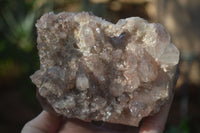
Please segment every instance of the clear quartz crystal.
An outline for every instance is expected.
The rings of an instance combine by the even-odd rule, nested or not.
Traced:
[[[172,90],[176,81],[175,77],[177,65],[179,61],[179,52],[175,45],[171,43],[170,36],[162,25],[158,24],[150,23],[138,17],[133,17],[120,20],[115,25],[109,22],[85,12],[79,13],[68,13],[64,12],[57,14],[51,13],[45,14],[38,20],[36,24],[38,36],[37,40],[40,60],[40,70],[36,71],[31,77],[33,83],[37,86],[39,98],[42,102],[45,109],[50,109],[54,112],[70,118],[78,118],[87,121],[104,121],[114,123],[118,123],[127,125],[138,126],[140,121],[144,118],[158,112],[162,106],[168,102],[172,95]]]

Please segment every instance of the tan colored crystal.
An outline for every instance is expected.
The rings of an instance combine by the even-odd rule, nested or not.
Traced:
[[[38,20],[36,25],[38,33],[37,46],[39,51],[40,63],[40,70],[36,71],[31,77],[33,83],[37,86],[39,95],[41,99],[45,99],[45,103],[55,112],[70,118],[76,118],[88,121],[102,121],[137,126],[142,119],[159,111],[162,106],[168,102],[172,94],[172,89],[176,80],[175,78],[176,68],[179,61],[179,51],[170,41],[170,37],[162,25],[158,24],[150,23],[138,17],[133,17],[117,21],[117,24],[113,24],[102,19],[85,12],[79,13],[67,13],[63,12],[58,14],[50,13],[44,15]]]

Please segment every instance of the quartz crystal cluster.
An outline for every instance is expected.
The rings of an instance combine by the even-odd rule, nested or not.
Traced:
[[[44,107],[52,110],[58,114],[71,118],[77,118],[86,121],[104,121],[112,123],[118,123],[127,125],[138,126],[140,121],[145,117],[152,115],[158,112],[162,106],[168,102],[172,95],[172,89],[176,81],[176,71],[179,60],[179,51],[170,41],[170,36],[162,25],[148,22],[138,17],[133,17],[119,20],[115,25],[91,14],[86,12],[78,13],[69,13],[63,12],[56,15],[52,12],[42,16],[37,22],[36,26],[38,34],[37,40],[40,60],[40,70],[36,71],[31,77],[32,81],[38,88],[38,94],[42,102]]]

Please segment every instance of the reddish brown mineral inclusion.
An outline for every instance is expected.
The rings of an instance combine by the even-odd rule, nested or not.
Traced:
[[[171,97],[173,88],[176,80],[175,78],[176,68],[179,61],[179,51],[170,41],[170,37],[162,25],[148,22],[138,17],[133,17],[120,20],[115,24],[106,21],[98,17],[89,14],[85,12],[79,13],[69,13],[63,12],[56,15],[52,13],[45,14],[38,20],[36,25],[38,34],[37,40],[40,60],[40,70],[36,71],[31,77],[33,83],[37,86],[40,97],[48,103],[51,108],[58,114],[71,118],[76,118],[87,121],[103,121],[128,125],[137,126],[142,118],[152,115],[158,112],[163,105],[166,104]]]

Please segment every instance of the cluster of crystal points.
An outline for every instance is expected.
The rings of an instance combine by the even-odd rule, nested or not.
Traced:
[[[179,61],[179,52],[175,46],[170,42],[170,37],[162,25],[159,24],[149,23],[141,18],[135,17],[119,20],[115,25],[111,23],[85,12],[79,13],[69,13],[63,12],[56,15],[52,12],[42,16],[36,25],[38,33],[37,43],[37,47],[39,51],[40,63],[40,70],[36,71],[31,77],[33,83],[37,86],[40,97],[57,113],[70,118],[76,118],[88,121],[104,121],[114,123],[119,123],[129,125],[138,126],[141,119],[147,116],[155,114],[171,97],[174,85],[176,68]]]

